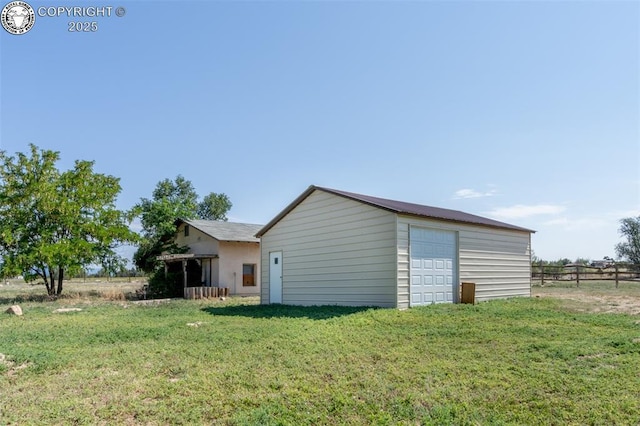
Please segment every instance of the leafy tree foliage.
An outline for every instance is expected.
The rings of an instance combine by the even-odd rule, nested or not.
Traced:
[[[192,219],[227,220],[226,214],[233,204],[225,194],[210,193],[199,203],[197,194],[191,182],[179,174],[174,180],[166,179],[159,182],[153,192],[151,199],[144,198],[133,208],[133,214],[141,218],[143,238],[133,258],[137,267],[149,273],[157,271],[159,265],[155,258],[163,253],[178,253],[183,252],[184,248],[177,247],[172,241],[175,234],[175,220],[180,219]]]
[[[26,281],[43,280],[50,296],[60,295],[63,290],[63,281],[65,274],[77,274],[84,266],[109,259],[113,262],[120,261],[114,250],[119,244],[137,241],[137,235],[129,230],[126,214],[115,208],[115,200],[121,189],[118,178],[94,172],[92,161],[76,161],[73,169],[61,172],[55,167],[60,153],[49,150],[40,150],[34,145],[30,145],[30,156],[20,153],[16,157],[8,156],[4,151],[0,151],[0,254],[2,258],[0,273],[4,276],[23,275]]]
[[[227,195],[223,194],[210,193],[206,196],[203,199],[198,205],[197,210],[197,217],[201,219],[226,221],[227,219],[226,214],[233,205]]]
[[[619,232],[626,241],[619,243],[615,246],[615,251],[617,256],[637,265],[640,264],[640,216],[636,217],[624,218],[620,220],[621,225],[619,229]]]
[[[196,193],[191,182],[180,175],[174,181],[167,179],[158,182],[152,194],[152,199],[144,198],[134,207],[134,211],[140,216],[144,237],[149,240],[166,240],[172,237],[176,231],[174,223],[177,218],[191,219],[195,218],[198,205]]]

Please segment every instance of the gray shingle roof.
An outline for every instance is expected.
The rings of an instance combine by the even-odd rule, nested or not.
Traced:
[[[259,242],[260,240],[255,235],[264,225],[239,223],[207,220],[179,220],[178,223],[183,222],[220,241],[251,242]]]
[[[333,189],[329,188],[319,187],[312,185],[302,194],[257,233],[258,236],[262,236],[273,226],[314,191],[319,190],[367,204],[375,207],[384,209],[395,213],[447,221],[452,222],[486,226],[495,228],[527,232],[536,232],[532,230],[483,217],[459,211],[399,201],[380,198]]]

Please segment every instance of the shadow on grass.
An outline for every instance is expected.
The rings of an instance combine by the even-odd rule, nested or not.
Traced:
[[[300,306],[275,304],[269,305],[242,305],[211,307],[204,308],[201,310],[212,315],[225,316],[239,316],[255,318],[306,318],[314,320],[322,320],[349,315],[373,309],[380,309],[372,306],[363,307],[331,306]]]

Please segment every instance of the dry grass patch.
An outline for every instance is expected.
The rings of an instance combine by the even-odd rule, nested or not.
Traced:
[[[567,308],[581,312],[606,313],[625,313],[635,315],[640,315],[640,282],[634,281],[620,282],[617,289],[614,281],[590,281],[582,282],[580,287],[576,287],[575,283],[567,282],[546,282],[544,287],[534,286],[531,293],[535,296],[552,298],[562,300],[563,305]]]
[[[146,280],[139,278],[130,280],[125,278],[108,281],[101,279],[76,279],[65,281],[62,294],[54,300],[58,303],[69,305],[92,303],[99,301],[124,301],[137,299],[136,291],[146,284]],[[0,281],[0,305],[8,305],[16,303],[37,303],[50,302],[51,298],[46,294],[46,290],[43,284],[31,283],[26,283],[22,280]]]

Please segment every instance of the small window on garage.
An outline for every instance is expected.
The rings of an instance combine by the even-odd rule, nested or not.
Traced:
[[[255,276],[256,265],[254,264],[243,264],[243,286],[254,286],[256,285]]]
[[[184,235],[185,237],[189,236],[189,225],[185,225],[184,228]]]

